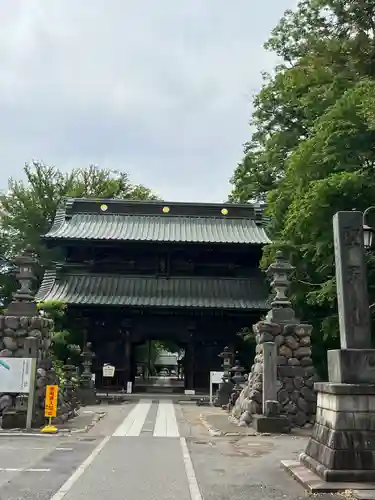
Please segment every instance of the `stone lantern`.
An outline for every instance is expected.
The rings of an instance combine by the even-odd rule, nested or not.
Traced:
[[[295,314],[291,302],[288,297],[287,294],[290,284],[289,278],[291,274],[295,269],[285,257],[281,251],[277,251],[275,262],[269,266],[266,272],[267,276],[271,278],[271,286],[275,293],[275,295],[271,303],[271,309],[267,315],[267,320],[275,323],[282,322],[296,321]]]
[[[231,369],[232,376],[232,380],[235,384],[234,390],[241,390],[242,388],[241,384],[244,384],[245,380],[244,374],[245,370],[245,368],[240,364],[239,360],[236,360],[234,365]]]
[[[219,354],[219,356],[222,360],[222,366],[224,373],[223,377],[223,381],[226,381],[230,379],[231,370],[231,366],[234,355],[231,351],[230,353],[228,346],[225,346],[223,352]]]
[[[17,291],[13,293],[13,298],[6,312],[7,316],[25,316],[29,317],[38,315],[37,307],[35,301],[35,296],[33,292],[33,288],[36,278],[34,271],[37,262],[33,255],[32,247],[28,245],[25,250],[19,253],[15,259],[14,262],[18,269],[16,276],[16,278],[20,285],[20,287]]]
[[[240,394],[244,384],[245,380],[244,374],[245,368],[241,366],[239,360],[236,360],[233,367],[231,369],[231,379],[234,384],[229,400],[229,409],[233,408],[234,405]]]
[[[69,358],[66,365],[64,365],[63,369],[65,377],[64,392],[65,400],[69,403],[73,410],[79,406],[78,401],[76,397],[74,384],[73,379],[76,373],[76,367],[72,362],[70,358]]]
[[[227,406],[233,389],[233,383],[231,380],[231,366],[234,355],[232,352],[230,352],[228,347],[226,346],[223,351],[219,356],[222,360],[223,376],[222,378],[223,382],[219,386],[214,402],[214,406],[220,407]]]
[[[83,360],[82,364],[83,366],[83,373],[81,374],[80,389],[80,395],[81,403],[85,405],[95,404],[96,400],[96,393],[94,384],[92,378],[92,370],[91,372],[92,361],[95,356],[94,352],[92,350],[92,346],[91,342],[86,342],[83,349],[81,356]]]

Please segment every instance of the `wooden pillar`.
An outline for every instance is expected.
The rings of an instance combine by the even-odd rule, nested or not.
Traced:
[[[130,358],[130,379],[128,379],[132,382],[133,386],[133,393],[135,389],[135,387],[134,389],[136,379],[137,371],[137,363],[136,350],[136,346],[133,342],[131,344],[130,351],[131,349]]]
[[[131,331],[131,322],[127,319],[122,322],[122,332],[124,341],[123,343],[124,353],[123,364],[124,370],[123,381],[124,389],[126,389],[127,383],[131,381],[132,367],[132,354]]]
[[[186,346],[185,359],[185,389],[190,390],[195,389],[195,349],[194,334],[194,330],[191,326],[189,329],[189,334],[188,341]]]
[[[132,349],[131,343],[130,336],[129,332],[126,332],[126,334],[124,344],[124,385],[126,389],[126,385],[128,381],[129,382],[131,378],[131,353]]]

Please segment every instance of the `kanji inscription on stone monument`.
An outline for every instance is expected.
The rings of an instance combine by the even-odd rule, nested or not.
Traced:
[[[362,213],[357,211],[339,212],[335,214],[333,221],[337,290],[338,309],[340,329],[340,341],[342,349],[365,349],[371,347],[370,316],[367,288],[367,277],[364,250],[362,222]]]

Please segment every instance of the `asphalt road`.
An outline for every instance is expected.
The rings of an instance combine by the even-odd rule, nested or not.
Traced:
[[[123,405],[106,407],[108,414],[90,432],[66,437],[51,436],[25,437],[0,437],[0,500],[207,500],[278,500],[284,499],[297,500],[308,497],[301,487],[279,468],[280,459],[293,459],[304,447],[305,443],[289,437],[270,438],[264,441],[240,441],[228,438],[211,438],[199,423],[199,408],[191,406],[181,406],[165,399],[158,401],[149,399]],[[332,500],[334,496],[326,495]]]

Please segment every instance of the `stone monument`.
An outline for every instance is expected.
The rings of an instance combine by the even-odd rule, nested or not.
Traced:
[[[328,369],[329,381],[315,384],[318,395],[316,421],[313,432],[306,449],[299,461],[327,482],[375,482],[375,350],[371,348],[370,314],[369,309],[361,211],[337,212],[333,221],[337,291],[341,349],[328,351]]]
[[[279,384],[277,399],[280,404],[281,414],[285,414],[292,426],[303,426],[314,421],[316,409],[316,396],[312,387],[317,379],[311,356],[311,338],[312,326],[308,324],[303,324],[296,318],[294,310],[287,294],[290,283],[289,276],[294,269],[279,250],[276,255],[276,261],[268,267],[267,274],[271,279],[271,286],[275,294],[274,298],[271,303],[271,308],[264,321],[259,322],[253,326],[256,340],[256,354],[247,385],[242,391],[232,411],[232,416],[241,422],[251,424],[253,414],[263,415],[262,404],[263,400],[264,368],[264,356],[263,347],[265,342],[275,342],[277,349],[277,377]]]

